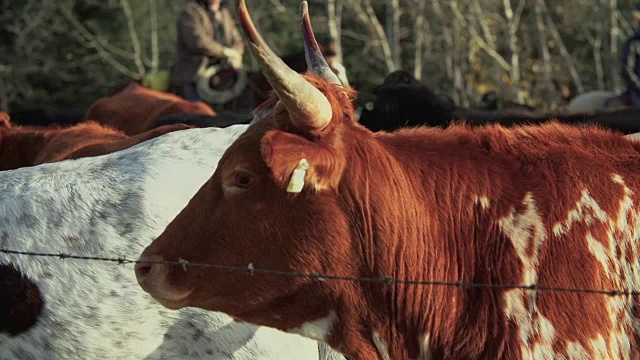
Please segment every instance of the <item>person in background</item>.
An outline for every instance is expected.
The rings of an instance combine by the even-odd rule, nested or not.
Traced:
[[[207,67],[224,62],[236,69],[241,68],[244,49],[243,40],[238,30],[234,19],[222,0],[189,0],[179,17],[177,27],[177,59],[172,76],[172,84],[175,93],[189,100],[200,100],[196,90],[196,79]]]
[[[626,85],[629,96],[631,106],[640,107],[640,11],[634,11],[633,15],[636,21],[637,28],[635,33],[626,41],[623,47],[622,58],[622,77]]]

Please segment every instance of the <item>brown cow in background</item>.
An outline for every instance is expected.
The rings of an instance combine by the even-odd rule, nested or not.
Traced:
[[[122,150],[170,132],[192,128],[192,126],[181,124],[167,125],[133,136],[129,136],[119,130],[91,121],[84,122],[73,126],[64,128],[58,127],[44,128],[25,126],[12,126],[7,113],[0,113],[0,171],[7,170],[70,159],[103,155]]]
[[[10,117],[8,113],[4,112],[0,112],[0,128],[6,127],[10,127],[11,126]]]
[[[216,115],[215,111],[205,103],[201,101],[190,101],[173,94],[150,89],[136,83],[132,82],[122,90],[110,96],[101,98],[92,104],[85,115],[85,120],[92,120],[122,131],[127,135],[136,135],[153,128],[157,120],[169,114],[182,113],[210,115]]]

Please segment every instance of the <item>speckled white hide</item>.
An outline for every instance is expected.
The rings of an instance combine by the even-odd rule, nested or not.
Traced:
[[[211,175],[226,148],[246,129],[248,125],[236,125],[224,129],[212,128],[173,132],[123,151],[107,155],[0,172],[0,247],[16,250],[136,259],[142,250],[160,233]],[[253,359],[318,359],[318,342],[299,336],[235,321],[226,315],[191,308],[173,311],[164,308],[138,287],[132,265],[0,254],[0,264],[11,265],[37,285],[45,302],[36,324],[26,331],[10,337],[0,326],[0,359]]]

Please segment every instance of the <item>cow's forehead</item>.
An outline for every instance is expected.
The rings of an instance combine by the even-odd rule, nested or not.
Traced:
[[[238,165],[238,162],[243,162],[255,165],[262,161],[261,154],[261,140],[267,130],[264,124],[254,124],[233,143],[231,145],[227,150],[221,162],[223,167],[234,166]]]

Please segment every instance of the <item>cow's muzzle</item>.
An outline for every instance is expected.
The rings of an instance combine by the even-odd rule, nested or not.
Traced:
[[[171,285],[169,279],[172,268],[177,266],[169,263],[164,263],[164,259],[161,255],[153,254],[148,254],[145,250],[140,257],[134,268],[137,280],[142,289],[148,293],[167,308],[176,309],[184,307],[187,298],[190,294],[192,290],[183,290]]]

